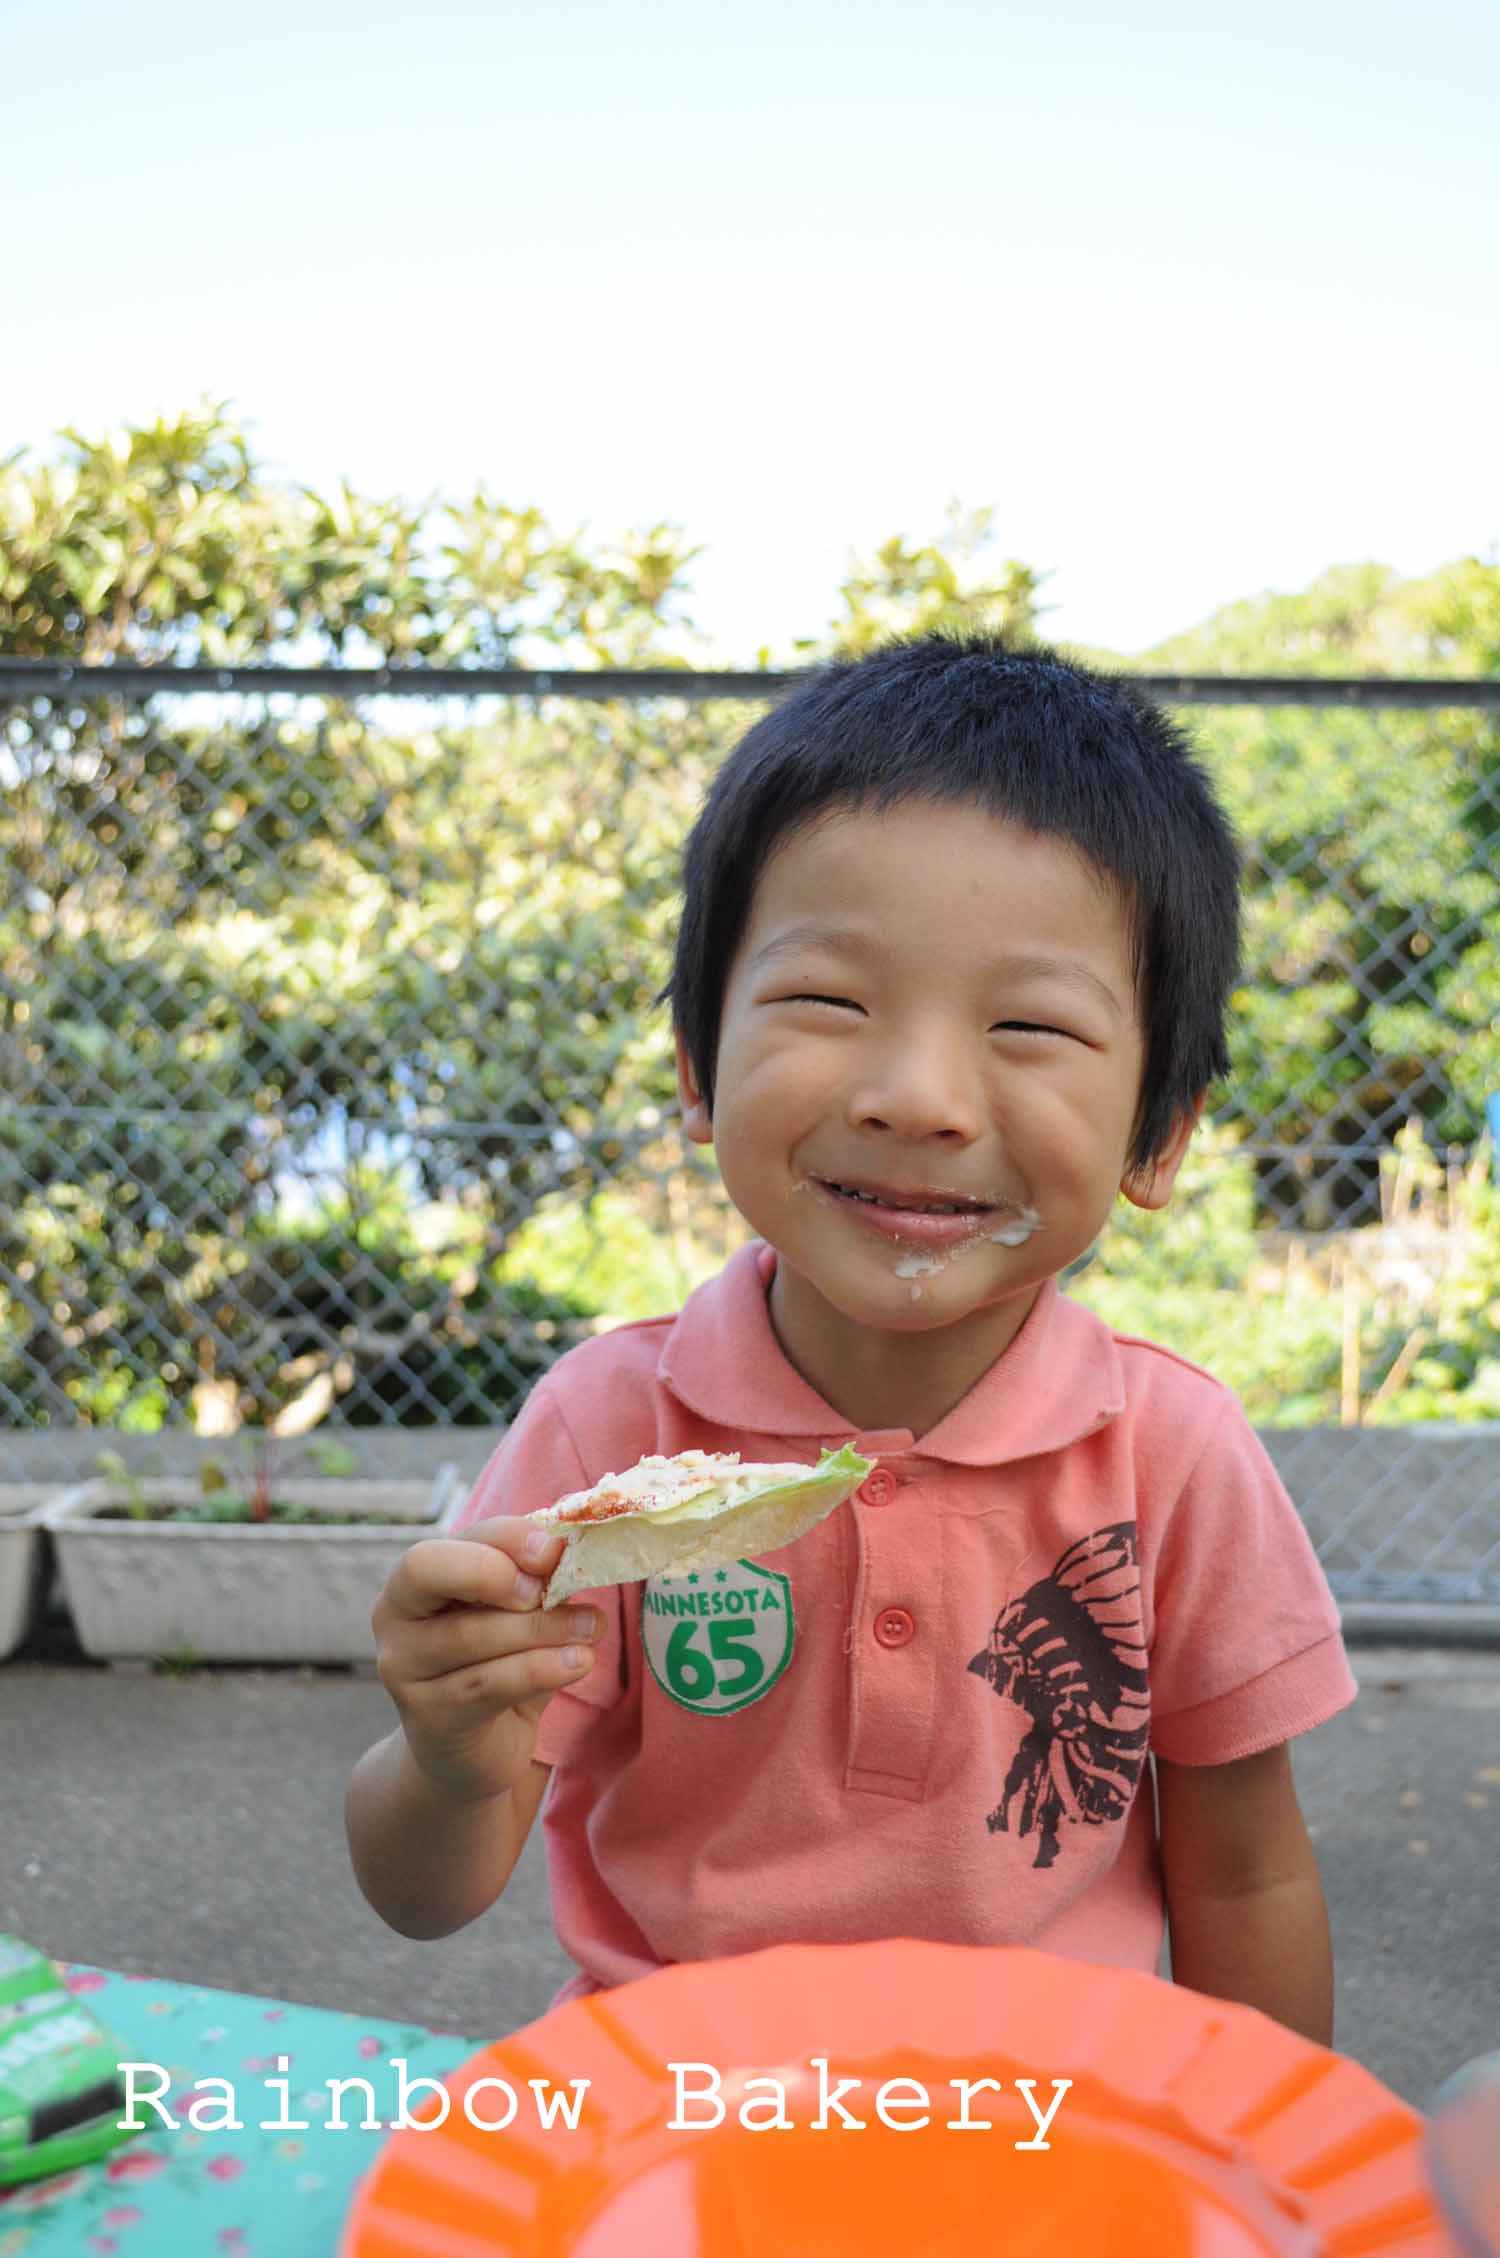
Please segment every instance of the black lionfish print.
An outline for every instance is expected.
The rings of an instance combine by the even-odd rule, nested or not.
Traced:
[[[1049,1867],[1057,1857],[1059,1820],[1095,1825],[1124,1818],[1131,1805],[1147,1752],[1149,1712],[1134,1522],[1124,1522],[1096,1530],[1066,1550],[1051,1572],[1009,1603],[993,1625],[987,1644],[966,1666],[988,1682],[999,1697],[1019,1703],[1032,1722],[1007,1772],[1000,1802],[987,1818],[988,1830],[1038,1834],[1035,1868]]]

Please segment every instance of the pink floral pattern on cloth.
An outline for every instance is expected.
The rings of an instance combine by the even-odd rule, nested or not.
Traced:
[[[442,2080],[486,2041],[334,2011],[61,1962],[63,1978],[119,2040],[122,2060],[159,2065],[171,2082],[161,2101],[178,2125],[166,2127],[148,2105],[137,2110],[151,2127],[89,2166],[0,2191],[0,2258],[330,2258],[359,2179],[373,2165],[401,2103],[396,2062],[403,2062],[415,2112],[427,2096],[418,2079]],[[343,2097],[344,2130],[335,2129],[328,2080],[360,2077],[371,2085],[376,2126],[365,2127],[369,2104],[357,2088]],[[222,2085],[228,2082],[242,2129],[196,2129],[186,2119],[191,2103],[215,2126],[229,2114]],[[306,2129],[262,2129],[262,2119],[306,2120]],[[142,2076],[141,2092],[160,2091],[158,2079]]]

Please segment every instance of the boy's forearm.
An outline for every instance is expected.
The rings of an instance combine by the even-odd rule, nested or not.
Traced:
[[[1238,1893],[1215,1894],[1186,1888],[1168,1894],[1172,1980],[1213,1996],[1250,2005],[1318,2044],[1332,2046],[1333,1988],[1331,1936],[1321,1882],[1316,1868]]]
[[[345,1819],[350,1855],[360,1889],[379,1916],[400,1934],[419,1940],[439,1939],[467,1925],[493,1904],[508,1880],[517,1855],[508,1793],[479,1803],[459,1804],[443,1796],[418,1770],[400,1727],[359,1760],[346,1791]]]

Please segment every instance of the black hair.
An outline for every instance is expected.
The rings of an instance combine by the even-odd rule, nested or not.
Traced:
[[[1232,828],[1187,735],[1126,677],[1106,674],[1042,646],[1012,647],[993,636],[964,631],[909,638],[815,669],[749,730],[724,761],[686,842],[683,906],[670,982],[663,992],[710,1112],[725,987],[761,873],[776,847],[838,807],[885,812],[905,801],[976,803],[1005,822],[1069,843],[1117,891],[1129,921],[1131,963],[1147,1044],[1128,1166],[1149,1166],[1185,1109],[1229,1068],[1225,1018],[1240,953],[1239,851]]]

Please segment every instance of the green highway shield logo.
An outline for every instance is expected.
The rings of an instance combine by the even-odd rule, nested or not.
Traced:
[[[650,1669],[658,1684],[680,1707],[704,1714],[730,1714],[762,1698],[778,1680],[792,1657],[795,1633],[791,1588],[787,1576],[744,1559],[730,1566],[677,1577],[653,1577],[643,1584],[641,1636]]]

